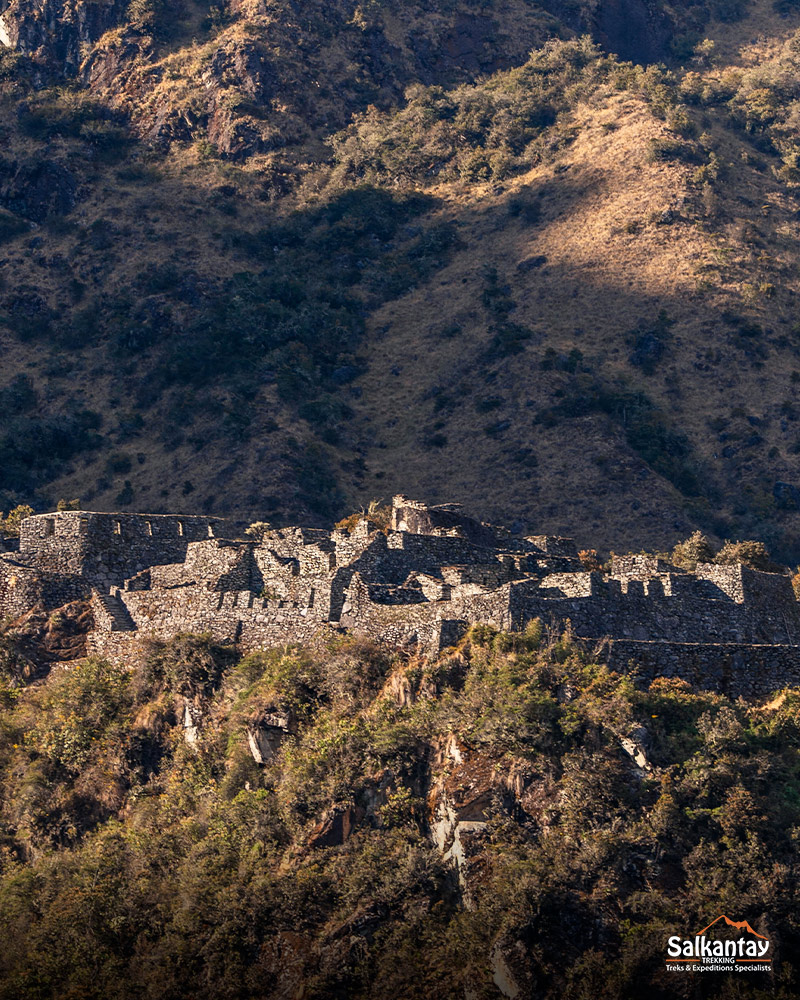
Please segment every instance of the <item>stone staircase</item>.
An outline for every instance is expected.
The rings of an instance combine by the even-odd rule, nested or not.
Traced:
[[[118,591],[104,594],[96,590],[95,595],[104,610],[108,616],[110,631],[115,632],[125,632],[136,631],[137,627],[126,606],[119,595]]]

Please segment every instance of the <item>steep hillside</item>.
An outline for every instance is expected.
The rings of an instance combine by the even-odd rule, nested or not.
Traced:
[[[760,535],[784,558],[800,558],[797,287],[797,31],[800,13],[792,4],[458,4],[231,4],[220,8],[186,1],[178,19],[167,5],[16,0],[2,6],[0,234],[2,245],[0,416],[0,508],[26,500],[41,508],[77,495],[89,507],[198,511],[289,520],[327,517],[397,490],[468,503],[499,518],[620,548],[634,543],[666,547],[698,524],[718,535]],[[664,59],[671,68],[644,69],[624,60]],[[588,30],[606,50],[575,38]]]
[[[154,645],[133,673],[91,659],[27,688],[8,686],[15,664],[5,636],[0,657],[0,998],[11,1000],[64,996],[110,1000],[249,1000],[253,998],[492,1000],[517,997],[627,1000],[756,996],[792,1000],[798,992],[797,951],[798,691],[751,705],[662,677],[645,689],[598,666],[566,636],[543,636],[538,622],[520,636],[476,626],[461,647],[431,664],[349,641],[325,654],[286,647],[238,660],[232,650],[189,635]],[[769,941],[770,973],[684,975],[664,968],[669,936],[692,937],[723,914]]]

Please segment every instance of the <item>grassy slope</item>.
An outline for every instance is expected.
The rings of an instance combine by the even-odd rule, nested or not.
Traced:
[[[525,519],[531,528],[566,531],[592,545],[667,545],[699,521],[723,533],[774,533],[791,555],[798,514],[776,511],[771,492],[775,481],[800,482],[791,404],[796,392],[795,279],[794,195],[771,171],[780,162],[728,127],[724,107],[690,107],[704,160],[712,149],[726,168],[718,181],[705,186],[690,180],[698,164],[650,160],[648,146],[668,133],[639,92],[603,88],[557,126],[576,139],[529,171],[498,181],[423,183],[432,208],[391,236],[391,253],[405,253],[416,238],[407,231],[451,222],[459,241],[417,273],[408,269],[395,294],[374,291],[387,264],[381,250],[367,256],[348,286],[365,303],[367,336],[345,359],[367,369],[352,385],[312,391],[341,409],[333,435],[301,418],[273,381],[237,374],[181,384],[164,383],[164,369],[195,349],[179,335],[212,292],[238,272],[273,267],[263,248],[242,250],[238,235],[267,231],[296,206],[310,219],[317,195],[340,197],[342,188],[328,185],[322,127],[287,149],[235,163],[218,160],[199,142],[177,143],[163,156],[132,147],[127,156],[145,163],[138,179],[121,164],[97,164],[87,143],[58,134],[43,142],[19,133],[14,102],[6,101],[4,130],[14,157],[45,156],[70,163],[82,182],[78,207],[66,221],[11,240],[4,247],[4,294],[11,297],[25,286],[47,299],[55,315],[50,334],[24,342],[3,334],[4,384],[21,370],[33,376],[42,412],[86,406],[104,416],[100,445],[38,472],[12,499],[26,499],[40,483],[40,504],[76,494],[96,508],[210,509],[247,515],[321,516],[400,489],[434,499],[460,499],[500,520]],[[632,434],[624,402],[608,411],[566,416],[562,404],[599,386],[649,399],[661,427],[673,435],[666,443],[702,484],[699,498],[682,496]],[[755,3],[749,20],[711,27],[723,66],[699,71],[717,77],[726,63],[753,64],[779,44],[763,39],[739,53],[742,38],[789,36],[799,18],[777,18],[768,3]],[[166,359],[160,344],[119,352],[107,315],[125,295],[142,300],[157,308],[166,299],[174,318]],[[496,324],[486,300],[491,266],[515,305],[507,317],[532,332],[517,355],[487,357]],[[203,51],[179,46],[165,58],[159,92],[191,96]],[[670,320],[665,352],[650,376],[628,363],[638,335],[652,329],[663,309]],[[321,257],[291,250],[289,267],[331,267],[334,284],[349,265],[323,245]],[[59,338],[66,321],[95,298],[101,316],[96,332]],[[140,276],[169,269],[198,276],[183,297]],[[265,202],[276,169],[302,177],[293,195]],[[763,326],[756,344],[720,318],[725,309]],[[389,19],[386,33],[399,47],[409,28]],[[225,46],[245,37],[241,22],[224,31]],[[349,49],[333,46],[323,57],[345,65]],[[83,300],[73,306],[67,293],[73,280],[84,285]],[[320,485],[312,473],[321,460],[331,473]],[[315,513],[307,501],[322,488],[328,493]],[[538,220],[523,207],[541,196]],[[541,256],[547,263],[526,269],[524,261]],[[565,371],[576,348],[583,358]],[[654,221],[669,209],[670,224]]]
[[[652,518],[655,531],[685,530],[686,520],[674,492],[632,457],[609,422],[587,418],[545,429],[533,423],[538,412],[548,406],[565,375],[540,369],[547,347],[566,354],[577,347],[588,364],[612,376],[626,371],[626,335],[641,322],[653,319],[663,307],[677,319],[676,299],[690,293],[684,308],[690,319],[695,309],[695,262],[704,259],[707,242],[691,223],[679,222],[669,227],[646,225],[637,235],[626,232],[626,224],[677,205],[685,196],[685,170],[646,162],[647,141],[663,131],[642,102],[626,94],[578,111],[579,137],[566,155],[503,186],[501,191],[484,190],[466,207],[456,194],[452,210],[464,227],[466,248],[433,284],[386,306],[374,319],[381,334],[375,338],[369,375],[365,376],[364,422],[378,428],[388,450],[375,453],[376,490],[398,491],[404,479],[411,491],[433,491],[439,500],[448,492],[498,517],[510,511],[549,530],[574,531],[580,523],[584,541],[624,538],[634,517],[642,541],[655,541],[641,517]],[[495,267],[517,303],[512,319],[531,328],[536,335],[523,354],[483,365],[474,361],[491,338],[480,295],[486,266]],[[449,445],[437,456],[421,447],[417,422],[396,417],[406,411],[434,422],[432,388],[442,386],[457,400],[445,427]],[[541,220],[532,225],[508,212],[516,195],[543,193]],[[535,470],[518,466],[509,457],[521,448],[531,448],[539,463]],[[443,317],[462,326],[462,334],[443,341],[437,336]],[[476,400],[501,397],[502,405],[484,417],[476,412]],[[508,430],[493,438],[482,429],[503,418],[512,422]],[[525,272],[524,261],[545,255],[547,264]],[[638,517],[631,510],[632,501],[646,507]]]

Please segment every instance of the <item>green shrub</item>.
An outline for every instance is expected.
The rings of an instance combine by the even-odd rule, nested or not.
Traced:
[[[560,402],[538,413],[535,420],[545,426],[553,426],[562,418],[568,419],[594,413],[604,413],[620,426],[630,447],[657,472],[687,496],[699,496],[710,488],[701,482],[687,437],[672,427],[667,418],[644,393],[634,391],[623,385],[616,387],[604,384],[585,374],[578,374],[565,388]]]
[[[148,641],[140,677],[145,689],[157,692],[163,690],[189,697],[201,696],[208,697],[219,687],[225,672],[236,663],[238,656],[233,648],[216,643],[207,635],[179,634],[169,641],[153,640]]]
[[[74,774],[80,773],[99,751],[97,744],[110,727],[124,719],[131,704],[129,673],[100,660],[90,659],[76,664],[60,674],[52,678],[38,702],[40,713],[33,727],[26,735],[26,743],[31,749]]]
[[[542,146],[537,144],[545,131],[558,129],[560,120],[581,97],[591,92],[609,76],[614,64],[587,38],[567,42],[553,41],[534,53],[522,67],[496,76],[486,84],[464,85],[448,92],[439,87],[413,87],[407,90],[405,107],[395,112],[379,112],[375,107],[355,117],[351,126],[331,139],[336,161],[335,182],[342,184],[361,179],[381,183],[405,183],[428,184],[457,178],[472,183],[505,176],[526,168],[542,157]]]
[[[22,521],[26,518],[31,516],[35,513],[33,508],[25,503],[17,506],[9,512],[8,516],[4,518],[0,517],[0,525],[6,537],[14,538],[18,538],[20,534],[20,526]]]
[[[699,163],[702,159],[701,152],[696,145],[682,140],[665,137],[649,140],[648,158],[654,162],[663,162],[677,160],[688,163]]]
[[[776,572],[781,568],[772,561],[768,550],[765,544],[759,541],[740,541],[732,542],[727,540],[722,548],[717,554],[714,561],[722,565],[731,565],[741,563],[753,569],[769,572]]]
[[[672,561],[675,565],[688,570],[694,570],[698,563],[706,563],[714,561],[715,551],[709,539],[697,529],[688,540],[680,542],[673,548],[671,556]]]
[[[130,456],[122,453],[114,453],[106,460],[106,471],[110,474],[115,475],[124,474],[130,472],[133,464]]]

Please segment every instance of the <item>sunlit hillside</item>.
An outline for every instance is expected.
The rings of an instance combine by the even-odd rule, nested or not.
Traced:
[[[800,498],[796,276],[798,30],[800,13],[792,4],[631,6],[623,22],[609,6],[439,4],[431,9],[392,4],[307,6],[299,16],[289,4],[185,5],[176,19],[158,4],[111,5],[84,18],[80,2],[44,4],[61,13],[56,37],[43,32],[34,0],[15,0],[2,16],[11,43],[2,54],[2,386],[0,390],[0,508],[28,501],[41,510],[74,496],[93,509],[197,510],[279,520],[324,520],[401,489],[434,500],[458,500],[502,520],[612,546],[669,546],[698,524],[719,537],[762,536],[786,560],[800,557],[796,536]]]

